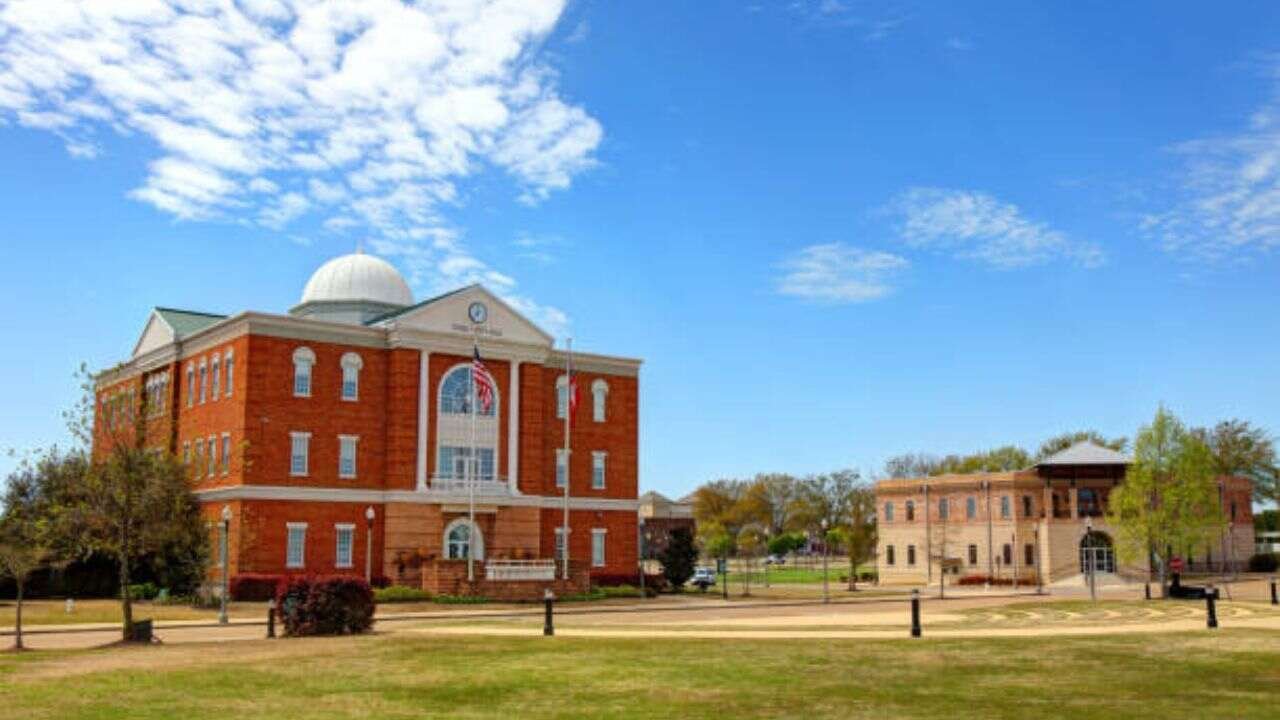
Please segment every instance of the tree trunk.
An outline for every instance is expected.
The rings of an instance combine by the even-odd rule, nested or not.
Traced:
[[[856,581],[857,583],[857,563],[854,559],[852,552],[850,554],[850,564],[849,587],[849,591],[857,591]]]
[[[128,641],[132,638],[132,601],[130,589],[130,574],[128,564],[127,555],[122,552],[119,559],[120,564],[119,575],[121,586],[122,611],[123,621],[122,628],[123,640]]]
[[[15,641],[14,648],[19,651],[24,649],[22,620],[23,612],[24,590],[24,585],[23,578],[16,578],[16,611],[15,634]]]

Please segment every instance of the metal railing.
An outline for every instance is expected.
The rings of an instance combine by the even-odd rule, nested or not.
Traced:
[[[469,483],[473,483],[475,494],[479,496],[497,496],[510,494],[510,487],[505,478],[483,478],[470,481],[464,478],[454,477],[433,477],[429,486],[431,490],[453,494],[467,494],[469,490]]]
[[[492,560],[486,561],[485,566],[486,579],[493,581],[551,581],[556,579],[557,562],[553,559],[540,559],[536,560]]]

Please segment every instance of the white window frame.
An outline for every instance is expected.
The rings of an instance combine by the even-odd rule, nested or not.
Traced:
[[[313,393],[314,377],[314,371],[316,363],[316,355],[309,347],[299,346],[293,353],[292,358],[294,370],[292,381],[292,396],[297,397],[311,397]],[[306,380],[305,392],[299,392],[299,378],[301,372],[305,372]]]
[[[609,391],[608,383],[602,379],[598,379],[592,382],[593,410],[593,421],[599,423],[606,422],[606,414],[607,398]]]
[[[568,453],[564,448],[556,448],[555,477],[555,487],[560,488],[564,488],[568,475],[568,461],[567,463]]]
[[[298,569],[305,568],[306,540],[308,522],[286,522],[286,569]],[[301,530],[300,542],[297,548],[298,562],[293,561],[294,540],[294,530]]]
[[[592,528],[592,535],[591,558],[592,567],[604,567],[607,563],[607,529],[601,528]]]
[[[290,456],[289,475],[292,477],[307,477],[309,473],[309,461],[311,433],[300,431],[290,431]],[[295,467],[294,460],[297,456],[295,453],[295,444],[298,440],[302,440],[304,449],[302,467],[299,472]]]
[[[556,412],[556,418],[563,420],[566,416],[567,410],[569,403],[568,379],[567,375],[560,375],[556,381],[556,398],[555,402]]]
[[[339,445],[338,477],[342,479],[355,479],[358,474],[358,448],[359,436],[355,435],[338,435]],[[343,451],[348,445],[351,449],[351,468],[350,472],[344,472],[343,465]]]
[[[218,399],[221,391],[221,359],[219,355],[214,354],[211,361],[210,368],[210,398],[213,402]]]
[[[606,488],[607,480],[607,452],[603,451],[592,451],[592,470],[591,487],[595,490],[602,490]]]
[[[187,400],[186,405],[188,408],[193,407],[196,394],[195,380],[196,376],[194,363],[188,362],[186,367],[187,387]]]
[[[198,377],[199,397],[198,402],[203,405],[206,401],[208,386],[208,368],[206,358],[200,358],[198,370]]]
[[[446,558],[450,558],[450,536],[456,527],[465,526],[470,528],[468,543],[468,553],[476,560],[484,561],[485,555],[485,540],[482,532],[477,523],[470,522],[467,518],[458,518],[451,522],[445,527],[442,538],[442,555]]]
[[[198,479],[202,474],[200,465],[205,459],[204,438],[196,438],[194,442],[194,461],[193,465],[197,468],[195,475]]]
[[[206,470],[207,477],[213,478],[216,475],[218,455],[218,444],[216,435],[210,435],[208,438],[208,443],[206,447],[208,466]]]
[[[234,381],[234,354],[232,350],[227,350],[224,357],[223,366],[226,376],[225,381],[224,396],[229,398],[233,395]]]
[[[337,523],[335,526],[335,567],[341,569],[351,569],[354,565],[355,523]],[[350,539],[347,548],[347,556],[344,561],[341,551],[342,549],[342,544],[341,540],[343,533],[349,533]]]
[[[229,474],[231,457],[231,434],[225,431],[221,436],[220,458],[221,474],[225,475]]]
[[[361,356],[354,352],[346,352],[340,360],[342,375],[340,389],[340,399],[349,402],[356,402],[359,398],[359,379],[363,364]],[[350,396],[347,395],[348,379],[350,373],[353,392]]]
[[[191,460],[191,445],[190,441],[184,441],[183,446],[183,465],[189,465]]]

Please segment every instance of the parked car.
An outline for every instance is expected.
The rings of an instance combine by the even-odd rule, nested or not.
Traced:
[[[716,576],[713,569],[704,567],[696,568],[690,583],[704,591],[708,588],[716,585]]]
[[[786,558],[782,555],[774,554],[767,557],[764,564],[773,565],[784,565],[786,562]]]

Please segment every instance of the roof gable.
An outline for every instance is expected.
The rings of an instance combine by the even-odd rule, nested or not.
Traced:
[[[1097,444],[1087,440],[1083,440],[1040,461],[1036,466],[1071,465],[1123,465],[1131,463],[1131,459],[1124,454]]]
[[[224,319],[227,316],[199,312],[157,307],[152,312],[134,348],[133,358],[174,342],[185,336],[206,328]]]
[[[474,284],[433,298],[372,320],[367,324],[386,325],[393,324],[397,327],[479,338],[548,346],[553,344],[554,338],[533,323],[497,296],[478,284]],[[473,322],[469,315],[470,307],[476,303],[483,304],[487,312],[485,320],[480,323]]]

